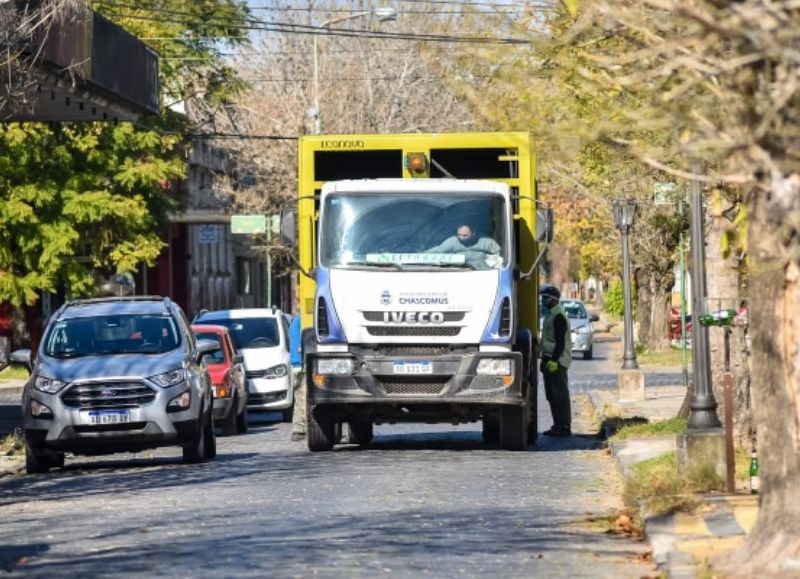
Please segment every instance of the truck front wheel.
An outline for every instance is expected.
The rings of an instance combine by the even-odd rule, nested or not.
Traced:
[[[354,421],[348,423],[353,443],[363,446],[370,444],[373,438],[373,423],[365,421]]]
[[[500,413],[500,447],[505,450],[520,451],[526,450],[528,445],[528,408],[521,406],[502,406]]]
[[[333,448],[335,436],[335,426],[332,408],[329,406],[308,404],[307,409],[307,444],[310,451],[314,452],[325,451],[329,451]]]

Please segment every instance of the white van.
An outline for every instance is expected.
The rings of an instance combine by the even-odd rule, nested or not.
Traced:
[[[211,311],[201,311],[195,318],[194,323],[221,325],[227,328],[237,348],[244,358],[244,365],[249,397],[248,406],[249,410],[282,411],[285,423],[292,420],[294,376],[291,370],[289,344],[289,330],[286,318],[280,309],[253,308]]]

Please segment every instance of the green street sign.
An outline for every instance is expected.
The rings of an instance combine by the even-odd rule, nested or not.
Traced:
[[[249,234],[266,233],[266,216],[262,215],[233,215],[231,218],[231,232],[234,234]]]

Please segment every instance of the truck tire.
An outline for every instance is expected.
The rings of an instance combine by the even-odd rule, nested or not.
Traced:
[[[535,389],[529,394],[530,398],[529,402],[530,406],[528,428],[528,444],[535,444],[538,439],[538,394]]]
[[[518,451],[523,451],[527,449],[528,443],[528,409],[522,406],[503,406],[500,411],[500,447],[505,450]]]
[[[496,444],[499,440],[499,423],[497,417],[488,416],[484,416],[482,420],[482,437],[485,443]]]
[[[308,404],[307,415],[307,424],[306,437],[309,450],[313,452],[328,451],[332,450],[334,444],[335,432],[335,426],[333,414],[333,409],[329,406]]]
[[[592,359],[593,357],[593,347],[590,347],[589,350],[584,351],[583,354],[583,359],[588,360]]]
[[[350,442],[363,446],[369,445],[374,436],[373,423],[366,421],[348,422],[350,434]]]

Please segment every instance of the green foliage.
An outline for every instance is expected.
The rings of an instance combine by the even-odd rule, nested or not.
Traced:
[[[679,434],[685,431],[688,426],[688,420],[684,418],[674,418],[666,420],[636,424],[629,424],[621,427],[610,440],[616,441],[625,440],[631,438],[647,438]]]
[[[185,134],[192,129],[189,123],[168,111],[160,116],[133,123],[38,124],[34,123],[0,125],[0,302],[9,301],[16,306],[35,302],[40,292],[53,292],[63,288],[67,295],[84,296],[93,291],[93,271],[135,271],[143,262],[152,266],[164,246],[159,233],[170,213],[179,209],[179,199],[172,195],[169,183],[184,177],[186,164]],[[218,52],[227,45],[246,43],[237,27],[248,17],[246,3],[238,0],[210,0],[198,3],[188,0],[157,1],[145,0],[135,3],[95,2],[92,7],[137,36],[157,39],[155,48],[163,58],[160,62],[161,83],[167,99],[176,101],[197,93],[196,86],[204,86],[203,97],[212,104],[222,103],[242,85]]]
[[[604,296],[604,301],[603,310],[607,313],[619,317],[623,316],[624,312],[624,289],[621,280],[615,280],[610,285]]]
[[[623,499],[626,506],[635,509],[643,509],[650,514],[659,515],[682,510],[691,511],[699,504],[694,494],[723,490],[724,482],[714,471],[713,462],[691,469],[682,474],[678,472],[676,453],[672,452],[634,465],[624,482]]]

